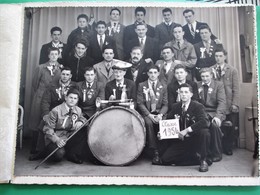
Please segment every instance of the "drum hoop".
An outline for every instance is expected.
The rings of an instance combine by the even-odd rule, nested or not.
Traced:
[[[87,143],[91,152],[94,156],[96,158],[101,162],[105,164],[105,165],[114,166],[122,166],[127,165],[131,163],[137,159],[141,154],[145,146],[146,142],[146,131],[144,119],[142,117],[136,110],[134,110],[120,106],[113,106],[106,108],[101,111],[92,119],[90,124],[89,125],[87,133]],[[129,161],[125,163],[119,164],[121,165],[116,165],[106,162],[105,162],[98,157],[92,150],[92,149],[89,144],[89,133],[92,125],[96,118],[104,112],[108,111],[106,110],[111,110],[113,109],[118,109],[125,110],[130,112],[138,118],[141,123],[143,129],[144,137],[145,138],[144,142],[142,146],[142,150],[136,155],[136,157]]]

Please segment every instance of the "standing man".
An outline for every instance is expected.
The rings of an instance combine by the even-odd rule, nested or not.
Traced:
[[[143,58],[142,48],[137,46],[132,48],[131,53],[130,52],[131,57],[129,61],[132,65],[131,68],[128,68],[126,74],[125,78],[127,78],[134,81],[137,87],[138,87],[139,83],[146,81],[148,78],[148,77],[147,73],[150,66],[154,65],[152,61],[150,62],[146,62]]]
[[[199,22],[195,20],[195,15],[194,11],[190,9],[187,9],[183,11],[183,15],[187,23],[183,27],[183,31],[185,32],[184,37],[187,41],[194,45],[195,44],[201,41],[202,41],[201,38],[199,31],[200,27],[205,25],[208,26],[208,24],[203,22]],[[211,37],[211,39],[217,41],[219,44],[220,42],[215,35],[212,34]]]
[[[167,86],[168,90],[168,96],[169,110],[171,110],[174,104],[181,101],[180,94],[180,86],[185,83],[189,84],[192,88],[193,92],[191,99],[197,101],[199,100],[197,83],[194,82],[188,79],[187,78],[188,73],[185,66],[180,64],[177,64],[174,68],[173,72],[174,72],[175,79]]]
[[[112,8],[110,12],[110,21],[111,22],[107,23],[107,29],[106,34],[112,38],[113,38],[116,44],[117,53],[118,55],[118,59],[123,60],[124,60],[124,57],[123,38],[125,27],[124,25],[119,22],[121,14],[121,11],[117,8]]]
[[[223,142],[223,149],[224,153],[228,155],[232,155],[233,153],[233,146],[235,135],[235,127],[237,124],[237,115],[239,111],[239,86],[238,73],[236,69],[232,66],[231,66],[226,63],[227,53],[224,49],[219,49],[215,51],[215,56],[216,64],[213,66],[214,76],[215,79],[223,82],[225,90],[226,96],[226,121],[229,121],[230,125],[223,125],[222,129],[224,133]]]
[[[218,44],[210,38],[212,33],[211,34],[211,29],[206,25],[204,25],[200,27],[199,31],[202,41],[194,45],[195,50],[197,57],[197,61],[195,69],[194,67],[195,74],[197,81],[200,81],[201,79],[199,74],[199,70],[202,68],[206,67],[210,67],[216,64],[215,55],[216,48],[217,49],[223,49],[223,45],[222,44]]]
[[[160,82],[164,83],[167,86],[174,78],[175,80],[174,72],[174,68],[176,65],[176,63],[174,61],[174,55],[173,48],[169,46],[164,46],[161,52],[163,60],[158,60],[155,65],[157,65],[160,69],[160,73],[159,78]]]
[[[53,27],[50,32],[51,34],[52,41],[49,43],[43,45],[41,49],[40,56],[39,64],[43,64],[49,61],[48,52],[48,50],[52,47],[57,48],[61,51],[60,52],[58,60],[59,64],[63,64],[63,52],[66,46],[66,44],[62,42],[61,43],[61,39],[62,29],[61,28],[56,26],[57,27]]]
[[[139,84],[138,88],[137,97],[137,108],[144,119],[146,128],[148,148],[153,154],[152,164],[157,164],[160,162],[159,153],[159,148],[158,144],[157,135],[159,128],[159,121],[165,118],[165,114],[167,113],[168,108],[167,91],[167,87],[161,83],[158,79],[159,75],[159,67],[155,66],[151,66],[148,70],[148,80],[144,82]]]
[[[112,47],[115,52],[114,55],[115,58],[117,58],[117,54],[116,45],[115,41],[110,37],[107,35],[105,33],[107,29],[106,23],[103,21],[98,21],[96,25],[96,33],[95,33],[90,37],[89,44],[88,54],[95,62],[95,64],[100,62],[103,61],[102,51],[105,46],[109,46]]]
[[[72,81],[79,82],[84,80],[84,70],[86,67],[90,67],[93,66],[94,62],[94,60],[87,55],[87,50],[89,46],[89,42],[84,40],[77,40],[75,43],[75,47],[73,51],[67,56],[65,65],[71,69],[72,71]]]
[[[180,86],[180,93],[181,101],[173,105],[172,110],[168,114],[167,119],[172,119],[176,118],[176,116],[180,118],[180,128],[179,139],[175,140],[171,140],[171,145],[167,149],[161,156],[161,163],[157,164],[168,165],[173,165],[171,164],[180,165],[191,165],[200,164],[199,171],[202,172],[208,172],[208,167],[207,158],[209,145],[210,141],[209,125],[209,121],[203,105],[195,101],[192,101],[191,98],[193,94],[192,91],[192,87],[188,84],[185,83]]]
[[[140,23],[145,23],[145,20],[144,20],[146,13],[146,11],[144,7],[137,7],[135,10],[135,16],[136,22],[135,20],[134,24],[133,24],[126,26],[124,33],[124,48],[126,48],[128,44],[129,40],[131,40],[136,37],[137,37],[135,30],[135,26]],[[152,37],[154,37],[155,33],[154,27],[151,26],[147,24],[147,36]]]
[[[114,72],[114,75],[115,79],[107,83],[105,89],[105,99],[108,100],[117,100],[132,99],[135,104],[136,104],[136,87],[135,82],[125,78],[124,77],[126,73],[126,70],[131,64],[123,62],[118,62],[112,67]]]
[[[198,82],[198,88],[200,100],[198,101],[203,104],[208,115],[209,119],[211,123],[210,128],[211,139],[210,148],[210,155],[212,159],[213,162],[221,161],[222,157],[222,133],[220,129],[221,125],[223,121],[226,117],[225,113],[226,109],[226,98],[224,86],[222,82],[217,81],[213,80],[212,68],[202,68],[200,71],[202,81]]]
[[[195,51],[195,50],[192,44],[188,42],[184,39],[184,32],[182,26],[179,24],[178,24],[174,26],[173,31],[174,39],[166,44],[166,46],[170,46],[173,48],[175,61],[173,61],[177,64],[181,64],[185,65],[188,71],[190,72],[192,68],[194,68],[196,64],[197,58]]]
[[[174,39],[173,34],[173,29],[177,23],[173,22],[172,19],[172,10],[169,8],[164,8],[162,11],[162,13],[164,21],[160,24],[158,24],[155,28],[155,38],[158,40],[159,44],[159,49],[161,50],[166,43],[169,42]]]
[[[101,82],[97,82],[95,79],[96,75],[96,72],[94,68],[92,67],[86,67],[84,75],[85,79],[85,81],[80,82],[77,84],[78,86],[79,91],[80,95],[79,103],[79,107],[82,109],[83,115],[85,118],[89,118],[96,113],[97,110],[96,105],[96,98],[98,97],[103,100],[105,97],[105,93],[103,84]]]
[[[147,29],[147,24],[143,23],[137,23],[135,27],[135,31],[137,35],[137,36],[130,40],[128,44],[125,48],[127,52],[127,56],[129,60],[130,57],[130,53],[133,47],[138,46],[142,48],[143,56],[144,59],[148,62],[152,61],[155,62],[159,59],[159,52],[158,47],[157,40],[154,39],[148,36],[147,35],[148,27]]]
[[[67,160],[77,164],[83,164],[82,157],[82,152],[83,146],[86,141],[86,137],[84,129],[83,129],[78,132],[68,141],[66,141],[71,134],[75,131],[79,130],[79,129],[86,120],[82,115],[81,109],[76,106],[79,98],[79,94],[78,90],[74,89],[70,89],[67,94],[65,98],[65,102],[58,106],[53,109],[49,114],[44,117],[45,125],[43,129],[44,135],[45,133],[46,146],[48,153],[50,153],[59,146],[59,150],[52,155],[52,160],[57,162],[61,161],[66,152]]]

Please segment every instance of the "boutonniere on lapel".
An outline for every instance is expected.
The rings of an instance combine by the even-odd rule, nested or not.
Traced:
[[[194,31],[197,33],[199,33],[199,30],[197,29]]]
[[[204,90],[203,89],[201,86],[198,90],[199,94],[200,93]]]
[[[180,119],[180,115],[179,114],[175,114],[174,117],[174,119]]]
[[[58,100],[61,100],[62,97],[61,93],[62,89],[60,88],[62,87],[58,88],[55,90],[58,95]]]
[[[108,26],[108,35],[111,36],[112,36],[112,27],[110,26]]]
[[[213,90],[213,88],[208,88],[208,94],[211,94]]]
[[[106,40],[105,45],[108,45],[108,42]]]
[[[210,45],[209,52],[209,57],[211,57],[213,53],[213,45]]]
[[[60,52],[59,57],[61,57],[61,54],[63,50],[63,43],[60,43],[58,46]]]
[[[149,95],[149,93],[150,89],[145,87],[144,85],[143,88],[143,92],[145,96],[145,100],[148,101],[150,100]]]
[[[75,124],[78,119],[78,115],[75,113],[73,113],[71,117],[72,121],[72,126],[74,129]]]
[[[118,24],[116,28],[116,31],[114,32],[119,33],[120,31],[120,24]]]
[[[200,55],[201,53],[200,58],[201,59],[205,58],[206,47],[205,49],[205,47],[201,47],[200,50]]]
[[[181,101],[180,96],[180,89],[178,89],[176,90],[177,94],[176,102],[180,102]]]
[[[83,96],[83,102],[87,101],[86,100],[87,97],[88,99],[88,100],[92,98],[94,94],[94,90],[92,89],[88,90],[88,91],[85,89],[82,90]]]
[[[190,123],[188,124],[191,125],[195,123],[195,116],[191,116],[188,114],[186,114],[186,121]]]

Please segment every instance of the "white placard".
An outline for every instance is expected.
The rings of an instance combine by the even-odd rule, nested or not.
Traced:
[[[178,138],[178,135],[180,131],[179,124],[179,119],[169,119],[167,120],[163,120],[159,121],[159,130],[161,139],[169,139]]]

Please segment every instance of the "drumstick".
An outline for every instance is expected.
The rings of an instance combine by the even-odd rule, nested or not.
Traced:
[[[87,121],[80,126],[80,128],[71,135],[70,135],[66,141],[66,142],[70,140],[73,136],[85,126],[92,118],[98,114],[98,112],[95,113],[95,114],[90,117]],[[35,170],[42,164],[47,160],[59,149],[61,149],[57,146],[58,147],[54,150],[44,159],[35,167]]]

